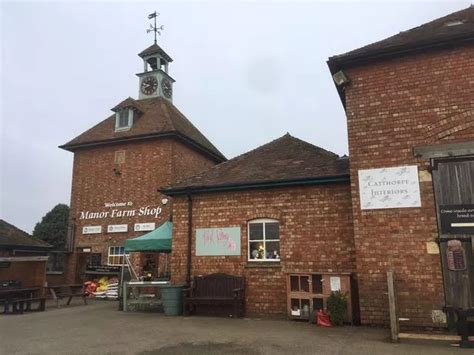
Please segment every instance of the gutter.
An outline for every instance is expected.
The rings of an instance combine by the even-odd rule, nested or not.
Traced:
[[[169,196],[180,195],[189,195],[193,193],[221,192],[228,191],[238,191],[252,189],[274,188],[281,187],[297,186],[318,185],[337,183],[345,183],[350,182],[350,177],[349,173],[344,175],[323,177],[321,178],[312,178],[293,180],[283,180],[249,183],[215,185],[213,186],[198,186],[194,187],[190,186],[179,188],[170,188],[158,189],[159,192]]]
[[[193,219],[192,210],[192,198],[190,194],[187,195],[188,201],[188,240],[187,261],[187,273],[186,280],[188,287],[189,287],[191,283],[192,259],[192,223]]]

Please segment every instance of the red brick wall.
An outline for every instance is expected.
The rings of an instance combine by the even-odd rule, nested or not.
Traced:
[[[246,276],[246,305],[248,314],[284,314],[286,310],[286,272],[344,271],[350,272],[355,270],[353,238],[353,228],[351,215],[350,184],[335,184],[306,187],[298,187],[193,195],[193,222],[192,275],[202,275],[219,272]],[[281,254],[281,264],[264,265],[247,262],[247,222],[257,218],[275,218],[280,222]],[[196,228],[241,226],[241,256],[196,256],[194,240]],[[188,226],[188,205],[186,197],[175,197],[173,201],[173,243],[171,264],[173,283],[181,283],[186,281]]]
[[[474,139],[474,47],[467,47],[408,56],[346,70],[352,84],[346,88],[348,129],[355,241],[360,295],[361,319],[364,324],[387,324],[389,320],[386,281],[386,271],[394,268],[400,317],[410,318],[413,325],[431,325],[431,309],[441,309],[443,302],[443,292],[440,256],[427,254],[426,242],[437,239],[437,230],[432,181],[420,182],[422,208],[371,210],[360,211],[358,183],[358,170],[405,165],[418,165],[419,171],[427,171],[429,161],[413,157],[413,147],[430,144],[464,141]]]
[[[102,263],[107,265],[108,246],[124,246],[124,240],[145,234],[142,232],[133,232],[135,223],[155,222],[157,226],[163,222],[169,219],[171,204],[163,206],[161,201],[164,196],[159,193],[157,189],[185,176],[189,176],[197,170],[215,163],[203,155],[194,151],[171,139],[156,139],[83,149],[76,151],[74,157],[70,218],[76,226],[75,237],[75,247],[92,247],[92,253],[102,253]],[[136,209],[147,206],[151,208],[162,207],[162,213],[156,218],[152,216],[133,216],[111,217],[112,209],[120,210]],[[109,211],[109,217],[97,219],[81,219],[81,211]],[[107,226],[111,224],[128,224],[128,232],[120,233],[107,233]],[[102,234],[82,234],[82,227],[90,225],[102,225]],[[67,268],[67,280],[74,280],[76,259],[73,255],[69,260]],[[104,207],[104,203],[125,202],[133,202],[131,207],[122,207],[112,208]],[[118,151],[125,151],[125,161],[121,164],[116,164],[114,154]],[[186,158],[186,154],[191,155],[192,159]],[[119,175],[114,171],[120,171]]]
[[[210,168],[216,164],[215,162],[208,159],[203,159],[202,154],[191,148],[178,142],[174,141],[172,148],[173,163],[172,170],[172,174],[174,181],[178,181],[184,178],[195,175]]]

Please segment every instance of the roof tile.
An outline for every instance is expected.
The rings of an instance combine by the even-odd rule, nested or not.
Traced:
[[[114,108],[123,107],[123,105],[133,105],[141,111],[134,120],[132,127],[126,131],[115,131],[115,114],[109,117],[60,147],[72,151],[78,148],[90,145],[110,143],[117,140],[132,138],[138,138],[146,136],[159,136],[165,134],[169,134],[184,137],[192,142],[211,155],[219,161],[227,160],[224,156],[193,124],[171,103],[165,99],[159,97],[141,100],[126,99]]]
[[[44,241],[33,238],[31,235],[1,219],[0,220],[0,248],[3,246],[31,247],[36,248],[52,248],[52,246]]]
[[[286,134],[280,138],[211,168],[200,175],[193,176],[166,188],[164,191],[182,190],[231,185],[244,185],[283,181],[293,181],[328,177],[349,176],[349,162],[347,158],[341,158],[336,154]]]

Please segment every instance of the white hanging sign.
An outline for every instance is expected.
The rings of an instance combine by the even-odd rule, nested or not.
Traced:
[[[331,275],[330,280],[330,287],[331,291],[340,291],[341,289],[341,278],[339,277],[332,277]]]
[[[157,225],[153,222],[154,223],[135,223],[134,226],[134,231],[151,231],[155,229],[155,225]]]
[[[405,166],[379,169],[359,170],[358,172],[359,182],[360,202],[362,210],[373,209],[400,208],[417,207],[421,207],[421,202],[418,175],[418,169],[416,165],[414,166]]]
[[[82,229],[82,234],[97,234],[102,233],[102,226],[84,226]]]
[[[117,225],[108,225],[107,232],[110,233],[114,233],[127,232],[128,230],[128,224],[121,224]]]

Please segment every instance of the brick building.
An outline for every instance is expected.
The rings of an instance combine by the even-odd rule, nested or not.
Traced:
[[[157,192],[157,186],[165,186],[226,160],[218,150],[172,103],[173,85],[174,81],[168,73],[168,65],[172,60],[156,43],[139,54],[144,64],[144,72],[139,74],[139,100],[127,98],[112,109],[112,115],[60,147],[74,153],[73,176],[72,180],[69,247],[72,254],[68,259],[65,278],[69,281],[78,280],[87,264],[119,265],[123,263],[124,240],[138,236],[157,227],[170,218],[170,206],[163,195]]]
[[[387,39],[347,53],[329,58],[328,64],[347,115],[350,160],[287,135],[228,161],[171,103],[173,79],[168,74],[169,56],[155,44],[141,53],[146,70],[139,75],[140,91],[139,100],[129,98],[113,108],[113,115],[63,146],[74,153],[74,165],[71,204],[71,251],[69,279],[80,273],[81,266],[95,254],[104,265],[120,263],[124,239],[137,236],[171,218],[173,222],[171,273],[173,283],[189,283],[193,276],[221,272],[244,276],[246,281],[246,308],[248,314],[305,316],[310,308],[321,308],[332,289],[348,292],[352,316],[365,324],[388,324],[387,271],[394,271],[399,317],[409,319],[407,325],[428,326],[445,326],[443,308],[450,316],[450,307],[474,307],[474,260],[471,241],[474,231],[474,9],[470,7]],[[172,203],[162,204],[167,195],[172,197]]]
[[[304,309],[305,301],[323,304],[324,299],[330,291],[323,288],[325,279],[338,278],[344,288],[350,290],[350,275],[355,271],[355,267],[348,159],[302,141],[288,134],[254,150],[211,168],[204,173],[185,180],[161,192],[173,197],[173,241],[171,267],[173,283],[189,282],[192,276],[214,273],[226,273],[246,277],[246,310],[248,314],[282,315],[293,309]],[[302,289],[314,289],[314,299],[300,300],[297,296],[287,305],[287,282],[297,282],[300,277]],[[233,236],[229,245],[229,236]],[[189,223],[193,226],[190,232]]]
[[[473,307],[474,303],[474,280],[471,238],[474,234],[474,229],[443,230],[441,223],[446,216],[439,214],[444,205],[454,205],[461,209],[474,206],[474,6],[345,54],[331,57],[328,63],[347,114],[356,266],[359,284],[361,320],[363,324],[388,324],[388,309],[386,271],[394,270],[399,316],[410,319],[409,324],[432,326],[443,306]],[[403,167],[414,166],[418,171],[421,202],[416,208],[400,208],[395,205],[366,207],[361,199],[361,189],[365,182],[358,179],[370,169]],[[459,243],[466,254],[468,264],[455,271],[448,261],[449,256],[448,243]],[[473,217],[464,221],[474,225]]]
[[[342,280],[352,279],[358,290],[345,285],[360,300],[360,319],[363,324],[388,324],[387,271],[394,271],[399,317],[408,319],[406,325],[427,326],[446,326],[443,309],[450,315],[450,307],[472,307],[474,303],[474,281],[471,237],[474,232],[474,83],[474,7],[466,9],[354,51],[329,58],[328,64],[347,114],[350,162],[332,154],[288,136],[279,139],[161,191],[173,197],[173,220],[172,281],[188,283],[193,276],[221,271],[246,277],[246,305],[248,313],[292,315],[293,304],[292,291],[294,279],[300,285],[309,279],[312,286],[323,280],[322,295],[339,285],[328,276],[314,280],[313,275],[336,275]],[[221,236],[230,250],[215,251]],[[309,305],[317,308],[317,295],[312,293]],[[352,307],[356,314],[359,309],[355,298]],[[271,240],[266,241],[267,226]]]

